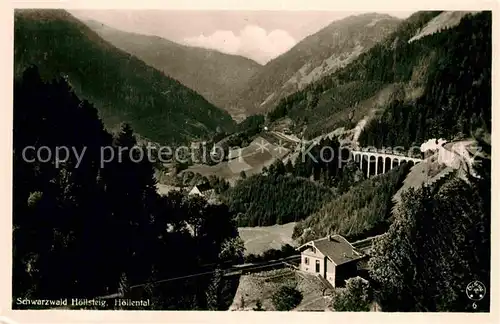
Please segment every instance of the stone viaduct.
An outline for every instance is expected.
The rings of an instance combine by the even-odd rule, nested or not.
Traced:
[[[393,168],[400,165],[402,163],[407,162],[411,165],[414,165],[424,160],[419,158],[410,157],[403,155],[385,152],[376,152],[360,149],[356,150],[351,150],[351,155],[355,162],[359,162],[360,169],[366,172],[367,177],[378,174],[387,172]]]

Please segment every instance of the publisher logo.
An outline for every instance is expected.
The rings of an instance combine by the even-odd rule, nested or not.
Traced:
[[[482,282],[478,281],[473,281],[468,284],[466,288],[466,293],[468,298],[473,301],[478,301],[482,300],[485,296],[486,292],[486,288],[484,284]]]

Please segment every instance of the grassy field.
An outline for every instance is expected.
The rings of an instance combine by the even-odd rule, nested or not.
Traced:
[[[289,152],[289,150],[285,148],[278,148],[278,146],[271,143],[259,136],[252,141],[249,146],[241,149],[241,153],[236,153],[238,157],[217,164],[212,166],[201,164],[197,164],[190,167],[186,170],[206,176],[215,175],[225,179],[232,183],[239,179],[241,171],[245,172],[247,176],[260,173],[264,167],[268,166],[278,159],[283,159]]]
[[[228,310],[238,311],[251,310],[255,307],[258,300],[262,303],[262,308],[267,311],[274,311],[275,309],[271,299],[272,295],[281,287],[285,285],[296,287],[303,295],[302,302],[293,310],[300,311],[323,311],[327,309],[329,302],[329,297],[323,295],[324,287],[320,281],[311,274],[306,274],[286,268],[261,272],[242,276],[232,304]],[[242,300],[244,305],[242,306]]]
[[[428,161],[424,161],[414,165],[405,179],[402,186],[394,196],[394,201],[398,203],[400,202],[401,196],[402,193],[410,188],[418,189],[424,184],[428,183],[431,179],[442,171],[447,167],[438,163],[437,159],[437,155],[433,155]]]
[[[296,223],[292,222],[287,224],[262,227],[242,227],[238,228],[240,236],[244,242],[246,250],[245,254],[259,254],[271,248],[278,249],[285,244],[296,245],[292,238],[293,229]]]
[[[175,190],[179,190],[182,188],[178,187],[172,186],[158,183],[156,186],[157,188],[157,192],[161,195],[166,195],[171,191]]]

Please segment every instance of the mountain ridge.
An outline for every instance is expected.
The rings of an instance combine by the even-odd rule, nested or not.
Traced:
[[[240,93],[237,104],[250,114],[265,112],[276,105],[280,100],[325,75],[347,64],[386,36],[399,24],[400,20],[387,14],[367,13],[368,14],[357,15],[334,21],[314,34],[307,36],[288,51],[270,61],[257,73],[249,80],[247,88]]]
[[[155,35],[146,35],[138,33],[126,32],[109,26],[94,20],[82,20],[82,22],[104,39],[119,48],[137,57],[149,65],[159,70],[199,93],[213,104],[228,111],[235,119],[240,120],[245,116],[241,111],[229,103],[245,86],[248,79],[263,67],[260,64],[248,58],[242,56],[226,54],[215,50],[181,44]]]
[[[165,75],[132,55],[121,50],[106,41],[80,21],[64,10],[49,10],[45,9],[23,10],[15,11],[15,75],[19,75],[28,66],[37,65],[42,75],[49,79],[55,76],[65,76],[79,96],[91,102],[98,108],[100,117],[108,128],[113,128],[122,122],[129,122],[137,133],[158,143],[183,143],[199,138],[203,138],[214,132],[219,128],[228,130],[234,128],[234,122],[226,112],[214,106],[193,90],[186,87],[176,80]]]

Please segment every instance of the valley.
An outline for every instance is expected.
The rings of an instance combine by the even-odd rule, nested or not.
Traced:
[[[89,27],[105,40],[117,47],[135,56],[149,65],[179,81],[184,85],[196,91],[214,105],[228,111],[236,121],[241,122],[246,116],[245,112],[230,104],[231,99],[244,88],[248,79],[260,70],[261,66],[257,63],[241,56],[225,55],[217,51],[185,46],[157,37],[123,32],[95,21],[84,21]]]
[[[61,298],[66,296],[147,299],[151,302],[145,309],[164,310],[458,312],[489,311],[488,296],[474,308],[464,292],[469,282],[478,281],[490,288],[491,141],[491,12],[418,11],[403,19],[383,13],[363,13],[334,20],[262,65],[246,57],[176,43],[163,37],[124,31],[92,19],[81,20],[63,10],[29,10],[15,11],[14,69],[13,232],[13,297]],[[50,150],[64,145],[86,150],[81,162],[71,157],[56,165],[25,154],[26,146]],[[103,148],[113,153],[113,158],[103,165]],[[153,155],[145,154],[147,144],[154,144]],[[134,309],[112,306],[117,310]]]
[[[292,239],[293,229],[295,225],[294,221],[286,224],[261,227],[242,227],[238,228],[239,234],[245,245],[245,253],[253,254],[257,255],[262,253],[269,249],[280,249],[284,244],[296,245]]]

